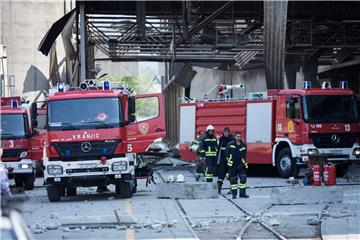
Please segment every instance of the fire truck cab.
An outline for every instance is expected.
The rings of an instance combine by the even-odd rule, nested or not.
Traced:
[[[272,90],[235,99],[222,98],[185,102],[180,105],[180,135],[179,152],[184,159],[191,160],[195,158],[195,153],[191,153],[189,148],[190,144],[198,133],[205,132],[206,125],[211,124],[215,126],[215,133],[219,138],[224,127],[230,127],[231,131],[241,131],[247,146],[247,159],[250,164],[271,164],[275,166],[280,176],[284,177],[297,176],[300,167],[306,163],[311,155],[322,155],[327,157],[328,161],[336,163],[338,176],[344,175],[352,161],[360,160],[360,135],[359,116],[356,98],[352,90],[347,89],[346,84],[342,83],[339,88],[331,88],[328,82],[321,88],[311,88],[307,82],[304,89]]]
[[[35,175],[37,166],[42,157],[41,139],[44,133],[43,131],[36,130],[37,122],[33,118],[35,105],[23,104],[22,105],[20,97],[8,97],[1,99],[1,108],[0,112],[1,116],[1,127],[0,131],[1,137],[1,145],[3,149],[3,153],[2,160],[5,166],[8,170],[8,173],[14,177],[16,185],[16,187],[25,187],[26,190],[30,190],[34,188]]]
[[[161,94],[152,94],[133,96],[125,89],[111,87],[111,83],[105,81],[102,88],[91,85],[83,85],[79,88],[65,89],[64,85],[58,86],[59,91],[53,95],[48,97],[47,106],[47,138],[43,158],[45,169],[44,175],[49,201],[58,201],[66,193],[70,197],[76,195],[76,187],[103,186],[115,184],[116,193],[126,198],[131,197],[136,190],[136,181],[134,177],[137,161],[136,154],[146,152],[147,148],[154,140],[165,136],[165,127],[163,102]],[[141,111],[142,116],[138,115]]]

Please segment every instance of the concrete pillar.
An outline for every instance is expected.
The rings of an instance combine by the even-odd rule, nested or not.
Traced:
[[[276,1],[264,0],[264,47],[265,69],[267,88],[270,89],[282,89],[284,86],[284,82],[283,78],[284,72],[284,55],[285,49],[286,31],[287,15],[287,11],[288,1]]]

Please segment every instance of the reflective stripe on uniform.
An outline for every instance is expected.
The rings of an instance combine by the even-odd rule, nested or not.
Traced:
[[[242,189],[246,188],[246,184],[239,183],[239,188]]]
[[[230,185],[231,189],[232,190],[236,190],[237,188],[237,184],[232,184]]]
[[[205,179],[212,179],[213,178],[213,174],[212,173],[208,173],[208,168],[206,168],[205,173]]]
[[[232,148],[236,149],[236,146],[232,145],[230,145],[230,148]]]
[[[246,151],[246,147],[244,147],[239,150],[241,151]]]
[[[216,156],[216,152],[206,152],[205,155],[207,157],[215,157]]]
[[[229,158],[227,158],[227,165],[231,167],[233,164],[232,158],[232,154],[231,153]]]
[[[208,142],[214,142],[215,141],[216,143],[217,139],[206,139],[203,141]]]
[[[218,182],[223,182],[224,180],[220,178],[219,177]]]
[[[225,147],[221,147],[221,150],[226,150],[226,148]]]

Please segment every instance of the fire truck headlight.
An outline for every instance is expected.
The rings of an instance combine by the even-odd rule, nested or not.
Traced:
[[[63,173],[63,169],[62,166],[58,165],[49,165],[47,168],[48,174],[51,175],[56,175],[61,174]]]
[[[314,155],[319,153],[320,152],[316,149],[308,149],[307,151],[308,155]]]
[[[127,169],[128,167],[128,165],[126,161],[119,161],[121,162],[116,162],[112,164],[112,170],[115,171],[123,171]]]
[[[28,154],[28,152],[27,151],[23,151],[22,153],[21,151],[20,158],[25,158]]]
[[[20,164],[20,168],[24,169],[28,169],[29,167],[29,165],[27,164]]]
[[[360,148],[355,148],[353,151],[353,155],[359,156],[360,154]]]

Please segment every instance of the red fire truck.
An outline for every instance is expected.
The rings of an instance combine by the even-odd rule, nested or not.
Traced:
[[[8,97],[1,99],[1,107],[0,111],[1,117],[1,127],[0,131],[1,137],[1,145],[3,149],[3,153],[2,160],[10,175],[13,175],[17,187],[25,187],[26,190],[30,190],[34,188],[36,167],[41,166],[40,162],[42,158],[42,139],[46,131],[42,130],[36,130],[37,122],[33,117],[36,113],[36,105],[21,104],[21,97]]]
[[[126,89],[113,85],[106,80],[101,88],[90,81],[81,84],[78,88],[67,89],[63,84],[58,85],[58,92],[48,97],[47,106],[47,137],[43,160],[45,168],[44,174],[48,197],[49,201],[59,201],[66,191],[67,196],[76,196],[76,186],[105,186],[113,183],[116,188],[116,193],[126,198],[131,197],[136,190],[136,181],[134,177],[137,162],[136,153],[145,153],[149,146],[155,139],[164,137],[166,133],[165,128],[163,101],[161,94],[151,94],[132,96]]]
[[[220,135],[224,127],[230,127],[231,131],[241,131],[244,139],[247,144],[247,156],[249,164],[273,164],[281,177],[288,177],[297,175],[299,169],[308,159],[311,154],[319,154],[326,155],[329,161],[337,164],[337,171],[339,175],[345,174],[351,161],[360,160],[360,148],[359,143],[360,137],[359,116],[356,99],[352,90],[346,89],[346,84],[342,83],[342,88],[331,88],[330,83],[325,83],[322,88],[311,88],[307,82],[304,89],[278,90],[270,90],[262,94],[249,94],[253,97],[237,99],[218,99],[188,102],[180,104],[180,135],[179,152],[184,159],[191,160],[195,158],[195,153],[190,152],[189,145],[200,132],[205,132],[206,125],[211,124],[215,126],[216,134]]]

